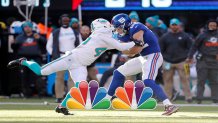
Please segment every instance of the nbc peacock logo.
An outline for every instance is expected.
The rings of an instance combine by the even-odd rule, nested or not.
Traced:
[[[113,99],[112,102],[112,107],[115,109],[127,109],[125,110],[131,109],[150,110],[155,109],[157,104],[157,101],[153,98],[151,98],[153,94],[153,92],[151,88],[147,87],[145,87],[143,82],[139,80],[134,83],[131,81],[129,80],[124,83],[124,87],[121,87],[117,88],[115,94],[117,98]]]
[[[71,98],[68,99],[66,104],[68,109],[109,109],[111,105],[110,100],[108,99],[103,99],[106,97],[107,91],[105,88],[101,87],[99,89],[99,85],[97,81],[91,80],[89,83],[85,81],[81,81],[78,86],[78,88],[76,87],[71,88],[70,93]]]

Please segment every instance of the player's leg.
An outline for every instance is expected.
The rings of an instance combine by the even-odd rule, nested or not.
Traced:
[[[73,86],[74,88],[74,81],[73,81],[71,76],[70,75],[70,71],[68,71],[68,82],[67,84],[68,88],[68,92]]]
[[[142,78],[144,82],[145,86],[150,87],[159,100],[163,101],[163,103],[165,107],[165,113],[164,111],[163,115],[170,115],[178,110],[178,107],[174,106],[167,97],[165,93],[161,87],[157,84],[156,84],[155,80],[158,72],[159,67],[161,66],[163,62],[163,58],[161,54],[162,53],[154,53],[147,56],[147,61],[143,63],[142,68],[143,74]]]
[[[71,77],[74,82],[75,85],[79,85],[77,84],[82,81],[87,79],[87,68],[84,66],[80,66],[82,67],[74,68],[73,68],[69,70],[70,72]],[[69,98],[71,98],[70,93],[71,90],[69,90],[68,94],[66,96],[63,101],[62,101],[60,106],[65,107],[66,107],[66,103]]]
[[[142,78],[144,82],[145,86],[151,87],[154,92],[154,93],[157,97],[159,99],[162,101],[163,101],[168,98],[167,97],[164,92],[162,88],[158,85],[155,82],[156,77],[158,72],[159,67],[162,65],[163,59],[161,54],[160,53],[156,53],[148,55],[148,57],[147,61],[143,64],[142,69],[143,73]],[[170,102],[169,104],[171,104]]]
[[[141,64],[142,66],[141,60],[140,62],[141,57],[137,57],[135,58],[134,58],[128,61],[123,65],[119,67],[115,70],[113,74],[113,78],[109,88],[107,98],[111,98],[114,94],[116,89],[117,88],[123,84],[125,80],[125,77],[128,76],[137,74],[141,72],[142,72]]]
[[[79,82],[83,80],[86,80],[87,76],[87,70],[86,66],[81,66],[77,68],[72,68],[69,70],[71,78],[72,78],[75,83],[74,84],[77,82]],[[71,91],[70,89],[63,101],[57,106],[55,110],[57,113],[61,113],[65,115],[70,115],[70,114],[67,108],[66,104],[68,99],[71,98],[72,98],[70,94],[70,90]]]
[[[7,66],[7,67],[11,69],[21,66],[21,65],[26,66],[34,72],[35,74],[40,75],[41,75],[41,66],[37,63],[33,61],[29,61],[25,58],[19,58],[21,59],[17,59],[9,62]]]
[[[87,71],[87,67],[85,66],[79,66],[81,67],[73,68],[69,70],[70,74],[71,77],[74,82],[74,84],[75,84],[82,81],[87,79],[88,72]]]
[[[31,61],[26,60],[28,59],[23,58],[11,61],[10,63],[9,61],[8,67],[11,68],[16,67],[22,65],[27,67],[35,73],[35,74],[40,75],[48,75],[55,72],[59,71],[66,70],[69,68],[72,63],[71,64],[72,54],[70,51],[69,53],[67,53],[63,56],[41,67],[37,62]]]
[[[64,79],[65,71],[60,71],[56,73],[56,81],[55,86],[56,98],[56,102],[61,103],[64,98],[65,93],[66,95],[65,88]],[[73,87],[74,87],[74,83],[70,75],[69,71],[68,70],[69,75],[68,73],[67,89],[68,88],[67,92],[68,91]],[[59,75],[59,81],[58,78],[58,73]]]

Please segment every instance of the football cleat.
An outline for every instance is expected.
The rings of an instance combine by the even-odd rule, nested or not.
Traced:
[[[10,61],[7,66],[9,69],[13,69],[18,67],[21,66],[21,62],[24,60],[25,60],[27,59],[23,57],[23,58],[18,59]]]
[[[65,115],[72,115],[74,114],[70,114],[67,108],[63,107],[59,105],[55,108],[55,112],[64,114]]]
[[[174,105],[167,105],[169,106],[165,106],[165,112],[161,115],[165,115],[168,116],[172,114],[177,112],[179,109],[180,108]]]

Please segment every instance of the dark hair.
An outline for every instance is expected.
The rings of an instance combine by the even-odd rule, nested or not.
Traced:
[[[214,22],[217,23],[218,26],[218,21],[215,19],[209,19],[206,24],[208,25],[206,26],[208,26],[210,22]]]
[[[62,18],[66,17],[70,18],[71,17],[67,14],[62,14],[59,19],[61,20]]]
[[[218,27],[218,23],[216,19],[209,19],[206,24],[205,27],[206,30],[209,30],[209,23],[214,22],[217,24],[217,28]]]
[[[62,18],[67,17],[70,19],[70,16],[67,14],[62,14],[59,18],[59,24],[62,25]]]

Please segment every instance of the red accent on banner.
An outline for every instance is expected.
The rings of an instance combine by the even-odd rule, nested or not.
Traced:
[[[76,10],[79,5],[80,5],[83,0],[72,0],[72,10]]]

